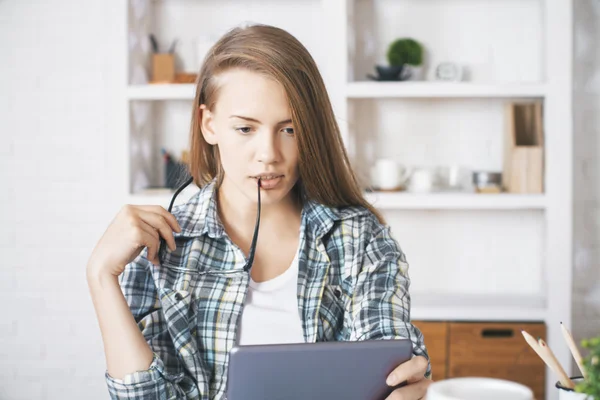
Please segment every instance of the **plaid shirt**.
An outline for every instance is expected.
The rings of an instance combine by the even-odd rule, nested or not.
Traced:
[[[245,301],[249,282],[249,274],[243,271],[245,256],[226,234],[217,214],[215,181],[203,187],[187,204],[174,207],[173,212],[183,231],[175,234],[177,249],[173,252],[167,251],[160,268],[147,261],[147,249],[126,267],[120,279],[120,285],[134,317],[154,353],[153,361],[148,370],[132,373],[118,380],[105,373],[109,392],[113,399],[222,399],[226,397],[228,360],[230,351],[236,343],[237,328]],[[308,200],[302,209],[297,297],[305,342],[410,338],[413,343],[413,354],[428,357],[421,332],[410,323],[410,306],[408,264],[398,244],[391,236],[389,227],[381,224],[373,214],[363,207],[331,208]],[[430,365],[425,376],[430,377]]]

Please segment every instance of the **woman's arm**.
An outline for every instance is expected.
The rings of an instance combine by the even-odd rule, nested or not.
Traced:
[[[153,358],[153,352],[147,343],[134,318],[118,283],[118,278],[113,275],[90,274],[87,278],[92,300],[99,323],[103,341],[108,374],[114,378],[121,379],[126,375],[139,371],[147,370],[151,365]]]
[[[408,273],[408,264],[400,247],[391,235],[389,227],[381,224],[373,216],[372,226],[365,230],[369,233],[370,238],[366,241],[360,269],[357,279],[351,305],[352,320],[351,335],[351,340],[363,340],[409,338],[413,343],[413,356],[422,356],[429,360],[422,333],[411,323],[410,312],[411,305],[409,292],[410,280]],[[428,364],[426,377],[430,377],[431,371]]]
[[[181,320],[171,321],[175,326],[170,326],[160,302],[158,291],[150,271],[154,267],[147,258],[147,248],[134,261],[127,265],[119,280],[88,272],[88,283],[102,334],[107,364],[106,382],[112,399],[144,400],[149,399],[207,399],[209,395],[208,380],[203,376],[204,370],[203,363],[197,354],[191,362],[198,367],[194,377],[190,375],[178,353],[169,330],[181,325]],[[184,308],[188,305],[176,303]]]

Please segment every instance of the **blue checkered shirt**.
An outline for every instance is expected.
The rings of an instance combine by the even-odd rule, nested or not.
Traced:
[[[127,266],[120,278],[120,284],[126,300],[138,325],[154,354],[149,370],[134,372],[118,380],[106,373],[108,389],[112,399],[222,399],[226,397],[227,375],[229,353],[236,342],[237,327],[243,310],[249,283],[249,273],[243,271],[245,256],[226,234],[217,214],[215,181],[205,186],[185,204],[174,207],[173,212],[183,231],[175,234],[177,249],[167,253],[159,267],[147,261],[147,249]],[[413,354],[428,357],[422,334],[410,321],[410,304],[408,266],[404,255],[387,226],[380,223],[374,214],[363,207],[332,208],[307,200],[302,209],[297,296],[305,342],[330,341],[349,341],[408,338],[413,342]]]

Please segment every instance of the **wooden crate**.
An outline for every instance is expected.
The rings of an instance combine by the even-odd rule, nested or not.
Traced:
[[[522,337],[521,330],[525,330],[535,337],[546,338],[546,329],[544,323],[449,323],[448,373],[448,377],[490,377],[504,379],[521,383],[531,388],[534,392],[536,399],[545,399],[545,367],[543,363]]]
[[[423,333],[425,340],[425,344],[427,348],[431,363],[432,371],[432,376],[434,380],[441,380],[447,378],[448,332],[448,322],[437,322],[413,321],[413,324]]]

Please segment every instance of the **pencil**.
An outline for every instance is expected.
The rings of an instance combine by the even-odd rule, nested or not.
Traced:
[[[540,346],[533,336],[532,336],[528,333],[526,331],[522,330],[521,332],[527,342],[530,346],[538,355],[545,363],[544,355],[541,352]]]
[[[542,354],[546,355],[545,361],[555,373],[559,376],[559,380],[564,387],[572,389],[574,388],[574,384],[568,376],[558,360],[556,358],[552,351],[541,337],[538,341]]]
[[[574,359],[582,374],[585,380],[587,378],[587,374],[583,366],[582,357],[577,347],[569,330],[565,326],[561,321],[561,327],[562,333]]]
[[[528,333],[522,329],[522,334],[529,345],[549,368],[558,376],[561,383],[564,387],[573,388],[573,384],[571,380],[566,376],[566,374],[556,359],[552,360],[548,351],[550,349],[546,346],[547,350],[543,349],[540,343],[532,336]],[[563,374],[559,373],[562,369]]]

